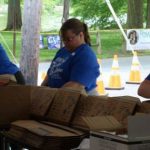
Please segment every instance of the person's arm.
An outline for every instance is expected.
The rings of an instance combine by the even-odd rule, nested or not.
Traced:
[[[140,85],[138,89],[138,95],[143,97],[146,98],[150,98],[150,80],[145,79]]]
[[[25,85],[25,80],[23,75],[21,71],[17,71],[14,75],[17,81],[17,84]]]
[[[68,82],[61,87],[61,88],[65,88],[69,89],[80,92],[83,94],[87,95],[87,93],[85,89],[85,86],[84,85],[79,83],[80,82],[70,81]]]
[[[48,76],[47,74],[45,78],[41,84],[41,86],[48,86]]]
[[[84,85],[81,84],[77,82],[71,81],[68,82],[62,86],[65,87],[70,87],[76,89],[84,89],[85,88]]]

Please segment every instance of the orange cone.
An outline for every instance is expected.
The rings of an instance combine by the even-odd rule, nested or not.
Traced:
[[[114,58],[112,66],[111,73],[109,80],[108,87],[105,89],[110,90],[119,90],[124,89],[124,86],[123,88],[122,83],[119,70],[120,70],[118,60],[118,56],[116,55],[114,55]]]
[[[46,72],[42,72],[41,77],[42,80],[44,80],[46,76]]]
[[[97,91],[99,94],[100,95],[108,95],[108,93],[106,93],[103,80],[102,79],[102,75],[101,73],[100,78],[101,79],[97,80]]]
[[[106,93],[103,80],[102,74],[101,61],[102,60],[98,59],[98,62],[100,66],[100,76],[97,81],[97,91],[99,94],[100,95],[104,96],[109,94],[107,93]]]
[[[135,53],[134,51],[133,56],[132,63],[130,72],[129,79],[126,83],[131,84],[140,84],[141,82],[141,78],[140,65],[137,55],[136,51]]]

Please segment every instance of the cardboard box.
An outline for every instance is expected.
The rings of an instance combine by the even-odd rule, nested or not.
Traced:
[[[103,98],[105,97],[93,96],[86,96],[82,95],[81,98],[80,98],[76,108],[72,122],[72,126],[79,128],[89,129],[88,128],[88,127],[86,123],[83,119],[83,117],[89,116],[87,117],[100,115],[102,114],[103,115],[106,111],[105,107],[103,107],[107,105],[107,97]]]
[[[29,118],[30,110],[30,102],[31,104],[30,97],[30,86],[13,85],[11,86],[0,86],[0,120],[0,126],[6,124],[7,124],[13,121],[20,119],[27,119]]]
[[[106,130],[107,131],[115,131],[124,127],[112,116],[97,116],[95,117],[83,117],[83,119],[87,124],[91,130],[98,131]]]
[[[2,126],[11,122],[14,121],[21,119],[29,119],[31,114],[33,114],[37,116],[44,116],[48,110],[57,91],[57,89],[52,89],[48,87],[43,87],[18,85],[12,85],[8,86],[0,86],[0,127],[2,124]]]
[[[42,87],[32,86],[30,93],[31,95],[31,114],[35,116],[37,116],[44,117],[48,111],[49,108],[52,103],[53,100],[57,92],[57,89],[53,88],[46,87]]]
[[[150,113],[150,100],[146,100],[148,101],[143,101],[139,107],[138,106],[137,112],[144,113]]]
[[[87,123],[83,119],[83,117],[87,117],[106,116],[114,116],[119,122],[125,126],[127,126],[127,117],[135,112],[135,109],[137,105],[138,102],[139,104],[139,99],[134,97],[128,96],[110,97],[91,96],[82,96],[80,99],[74,114],[75,114],[73,119],[72,122],[72,126],[79,128],[83,128],[88,129]]]
[[[67,88],[62,88],[58,90],[50,107],[48,112],[46,116],[48,120],[53,122],[67,125],[69,124],[75,109],[79,99],[81,95],[81,93],[75,90],[65,89]]]
[[[32,120],[19,120],[21,121],[16,121],[11,124],[11,126],[10,130],[3,133],[3,135],[7,138],[12,139],[17,143],[22,144],[28,146],[25,148],[30,149],[51,150],[68,150],[72,148],[77,147],[83,138],[85,138],[87,134],[79,130],[73,129],[69,127],[52,123],[48,122],[40,122]]]
[[[105,132],[91,131],[90,138],[90,150],[150,150],[150,115],[139,115],[135,116],[130,116],[128,119],[128,135],[116,135],[115,132]]]

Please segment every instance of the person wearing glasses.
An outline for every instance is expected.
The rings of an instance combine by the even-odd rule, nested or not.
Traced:
[[[88,31],[88,28],[86,24],[75,18],[71,18],[62,24],[62,26],[60,29],[60,36],[62,41],[64,45],[56,54],[47,72],[47,74],[44,80],[41,85],[44,86],[48,86],[52,88],[70,87],[75,88],[84,88],[89,95],[96,95],[98,94],[96,90],[96,80],[99,75],[100,75],[99,66],[96,56],[91,47],[90,39]]]
[[[15,81],[16,79],[17,84],[25,84],[25,81],[23,76],[19,68],[14,64],[10,61],[5,51],[5,50],[1,44],[0,45],[0,76],[3,75],[14,75]]]
[[[146,98],[150,98],[150,73],[140,85],[138,89],[138,95],[143,97]]]

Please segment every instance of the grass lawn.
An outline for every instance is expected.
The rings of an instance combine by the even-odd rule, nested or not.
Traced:
[[[101,54],[98,54],[97,51],[97,46],[93,46],[92,48],[93,48],[98,58],[103,58],[101,59],[108,58],[112,58],[114,54],[116,54],[120,56],[118,57],[132,56],[132,53],[128,51],[126,51],[122,48],[123,42],[123,38],[119,30],[109,31],[110,30],[106,31],[100,31],[101,43]],[[8,46],[12,51],[13,47],[13,33],[11,32],[2,32],[1,30],[0,35],[0,43],[2,43],[7,51],[10,58],[12,58],[2,38],[4,38],[6,43],[7,43]],[[48,61],[52,60],[54,56],[57,51],[58,50],[55,50],[41,49],[39,55],[40,53],[40,61]],[[17,33],[16,36],[16,57],[19,62],[21,47],[21,33]],[[91,34],[92,45],[96,43],[96,34]],[[145,51],[137,53],[140,55],[150,55],[150,51]],[[47,43],[46,38],[44,38],[44,42],[45,44]]]

